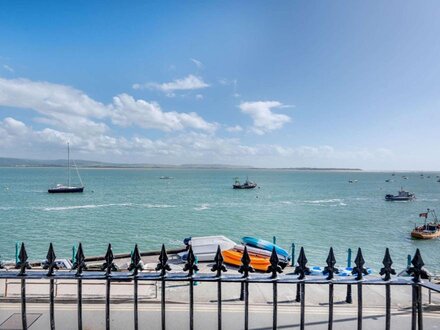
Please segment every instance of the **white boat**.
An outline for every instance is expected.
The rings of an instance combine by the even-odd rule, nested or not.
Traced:
[[[48,193],[82,193],[84,190],[84,186],[78,171],[78,169],[74,161],[74,166],[76,170],[77,175],[80,182],[80,185],[71,185],[70,164],[70,147],[68,142],[67,147],[68,151],[67,170],[67,174],[68,178],[67,180],[67,184],[58,184],[54,187],[48,189]]]
[[[224,236],[205,236],[203,237],[192,237],[184,240],[185,244],[192,246],[193,252],[199,261],[213,261],[215,257],[217,251],[218,245],[222,251],[232,249],[236,246],[235,242]],[[178,254],[181,258],[185,260],[187,256],[187,251]]]

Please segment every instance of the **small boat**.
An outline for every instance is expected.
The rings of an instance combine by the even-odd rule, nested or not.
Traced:
[[[63,184],[58,184],[54,187],[48,189],[48,193],[82,193],[84,190],[84,186],[75,163],[74,164],[80,183],[81,184],[77,186],[71,185],[70,168],[70,147],[68,142],[67,146],[68,152],[68,160],[67,164],[68,168],[67,174],[68,173],[67,185]]]
[[[403,179],[407,180],[409,178],[406,176],[402,176]]]
[[[222,255],[225,263],[236,266],[240,266],[242,265],[242,261],[241,260],[243,256],[243,252],[234,250],[227,250],[222,252]],[[250,253],[249,252],[250,262],[251,266],[256,270],[266,272],[270,264],[270,258],[268,257],[263,257],[254,255]]]
[[[168,180],[169,179],[173,179],[173,177],[167,176],[162,176],[158,179],[164,179]]]
[[[359,181],[357,180],[350,180],[347,182],[351,183],[355,183]]]
[[[385,197],[385,200],[388,201],[409,201],[415,199],[415,194],[405,191],[401,188],[401,189],[398,193],[398,195],[387,194]]]
[[[222,251],[232,249],[236,246],[235,242],[224,236],[204,236],[202,237],[193,237],[187,238],[183,241],[187,246],[191,245],[193,250],[194,255],[197,257],[198,261],[214,261],[215,256],[219,245]],[[177,254],[185,261],[187,257],[187,251]]]
[[[392,180],[390,179],[386,179],[385,182],[392,182]]]
[[[438,179],[437,182],[440,182],[440,179]]]
[[[236,177],[233,185],[233,189],[252,189],[257,187],[257,184],[254,182],[248,180],[248,177],[246,180],[243,184],[241,184],[238,177]]]
[[[264,240],[252,237],[242,237],[242,242],[247,245],[261,249],[271,252],[272,252],[273,248],[275,247],[275,248],[277,255],[282,257],[287,260],[289,260],[289,253],[284,249],[275,244],[269,242]]]
[[[440,237],[440,224],[438,221],[436,214],[434,210],[427,209],[427,212],[421,213],[420,212],[419,217],[424,217],[425,221],[424,225],[420,226],[415,226],[411,233],[411,237],[415,238],[416,239],[433,239],[439,237]],[[427,222],[427,219],[429,214],[431,214],[434,220],[431,222]]]

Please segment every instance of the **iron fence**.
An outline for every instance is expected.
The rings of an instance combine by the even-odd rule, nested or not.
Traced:
[[[51,243],[43,267],[47,271],[31,270],[25,246],[22,242],[15,270],[0,270],[0,279],[21,279],[21,316],[23,329],[27,329],[26,300],[26,280],[44,279],[49,280],[49,308],[50,329],[56,329],[54,308],[55,304],[54,284],[55,279],[72,280],[77,282],[77,328],[81,330],[83,326],[82,312],[83,288],[83,281],[92,280],[101,280],[106,282],[105,309],[106,329],[110,329],[110,300],[111,284],[118,282],[131,282],[134,288],[133,305],[134,329],[139,329],[139,313],[138,282],[143,281],[152,281],[161,284],[161,327],[166,330],[166,282],[189,282],[189,328],[194,330],[194,282],[206,282],[217,283],[217,328],[222,330],[222,283],[241,283],[241,298],[244,302],[244,330],[249,328],[249,284],[262,283],[272,284],[273,293],[272,298],[272,327],[276,330],[278,323],[278,284],[297,285],[296,301],[300,303],[300,329],[304,329],[306,308],[305,304],[306,286],[311,285],[328,285],[328,329],[333,329],[334,305],[334,285],[347,285],[346,303],[352,302],[352,285],[357,289],[357,328],[362,330],[363,320],[363,286],[368,285],[381,285],[385,287],[385,329],[391,329],[391,286],[411,286],[412,293],[411,329],[423,329],[422,288],[440,292],[440,285],[423,280],[428,278],[421,255],[418,248],[411,262],[413,267],[408,267],[407,272],[410,276],[406,278],[397,276],[392,266],[393,262],[388,249],[386,249],[380,274],[383,277],[365,278],[367,272],[361,249],[358,249],[352,276],[345,277],[339,276],[333,249],[330,249],[322,276],[307,276],[311,273],[307,265],[308,261],[302,247],[293,273],[284,275],[275,248],[272,252],[267,274],[255,274],[246,247],[238,271],[241,275],[223,273],[227,272],[219,246],[211,271],[213,274],[197,274],[198,268],[195,256],[190,245],[186,262],[183,269],[184,273],[172,272],[164,244],[162,247],[155,273],[142,273],[143,267],[140,253],[137,244],[134,249],[128,271],[117,271],[111,245],[109,243],[101,271],[88,271],[81,242],[79,245],[72,268],[75,272],[59,270],[56,261],[56,256]]]

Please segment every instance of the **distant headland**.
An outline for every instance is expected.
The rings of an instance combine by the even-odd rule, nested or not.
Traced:
[[[178,165],[162,164],[140,163],[115,163],[94,161],[82,160],[76,160],[75,162],[78,167],[86,168],[107,169],[118,168],[122,169],[124,168],[128,169],[157,168],[182,169],[264,169],[288,170],[309,171],[362,171],[362,169],[356,168],[329,168],[307,167],[294,167],[272,168],[259,167],[244,165],[214,164],[184,164]],[[30,159],[10,158],[0,157],[0,167],[66,167],[66,160],[44,160]]]

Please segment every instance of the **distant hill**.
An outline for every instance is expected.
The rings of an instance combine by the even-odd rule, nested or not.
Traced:
[[[77,167],[97,168],[158,168],[183,169],[187,168],[202,169],[259,169],[251,166],[241,165],[215,164],[185,164],[179,165],[157,164],[139,164],[117,163],[82,160],[75,160]],[[67,160],[63,159],[55,160],[45,160],[25,159],[0,157],[0,167],[65,167],[67,164]],[[303,167],[299,168],[279,168],[280,170],[329,171],[362,171],[361,169],[353,168],[318,168]]]

